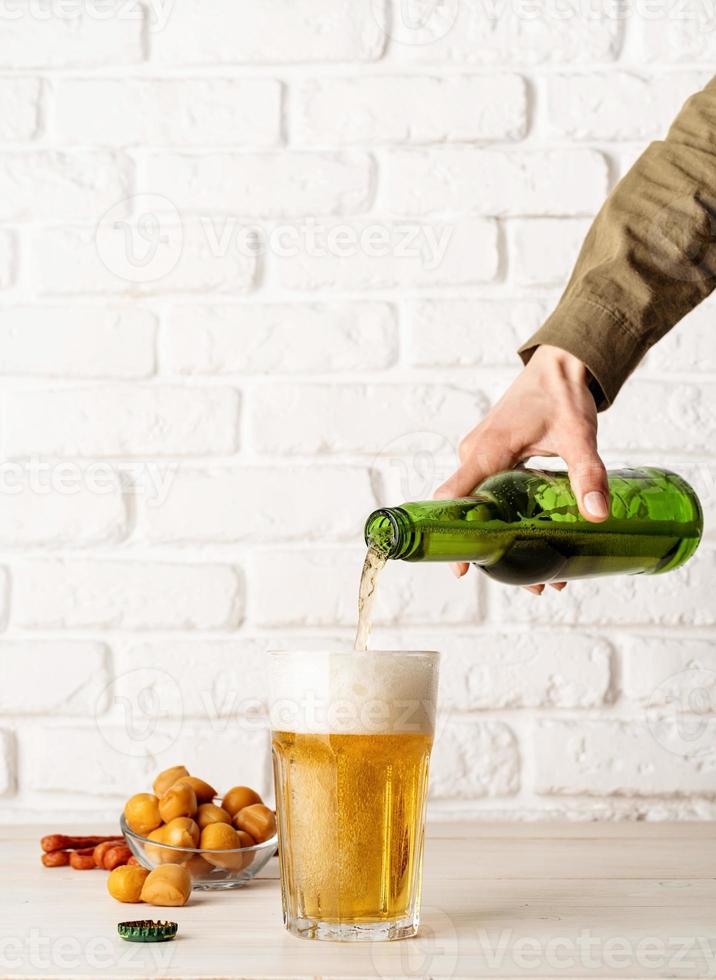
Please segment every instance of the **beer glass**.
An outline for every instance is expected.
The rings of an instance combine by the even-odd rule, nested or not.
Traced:
[[[337,941],[392,940],[413,936],[418,930],[429,758],[433,739],[439,656],[436,652],[274,652],[269,657],[270,708],[284,922],[288,930],[299,937]]]

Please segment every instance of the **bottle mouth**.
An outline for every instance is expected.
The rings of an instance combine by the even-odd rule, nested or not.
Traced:
[[[397,558],[401,544],[404,540],[404,529],[401,524],[398,508],[381,508],[371,513],[366,521],[364,532],[365,541],[367,546],[372,548],[385,558]]]

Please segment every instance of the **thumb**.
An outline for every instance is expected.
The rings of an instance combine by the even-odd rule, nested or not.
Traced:
[[[563,450],[562,455],[567,464],[570,482],[576,497],[580,512],[586,520],[597,523],[605,520],[609,515],[609,503],[610,499],[606,468],[598,452],[595,439],[578,443]]]

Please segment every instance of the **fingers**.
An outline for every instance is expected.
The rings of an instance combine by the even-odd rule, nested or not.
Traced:
[[[525,589],[533,594],[540,596],[543,594],[545,588],[545,584],[535,584],[537,585],[524,586]],[[564,581],[560,582],[549,583],[551,588],[561,592],[566,586],[568,582]]]
[[[455,499],[471,495],[480,483],[490,475],[502,469],[509,469],[513,462],[513,456],[504,450],[496,452],[474,452],[471,447],[471,441],[469,437],[461,444],[460,455],[463,462],[456,472],[437,489],[433,495],[434,499]],[[465,562],[457,562],[450,565],[453,573],[458,578],[462,577],[469,571],[469,564]]]
[[[434,493],[434,499],[455,499],[471,495],[477,486],[487,477],[500,471],[510,469],[517,460],[508,447],[492,448],[488,447],[472,450],[468,444],[465,448],[461,449],[462,464]]]
[[[595,439],[594,443],[587,441],[563,448],[562,454],[567,466],[571,485],[576,497],[580,512],[587,521],[598,523],[605,520],[609,515],[609,492],[606,468],[598,453]]]

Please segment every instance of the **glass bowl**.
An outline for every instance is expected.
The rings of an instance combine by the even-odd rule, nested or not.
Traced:
[[[183,848],[172,845],[160,844],[138,834],[129,828],[123,813],[120,818],[120,827],[130,849],[141,865],[151,870],[162,864],[175,863],[184,865],[192,876],[193,888],[198,890],[239,888],[251,881],[277,851],[277,835],[262,843],[240,849],[224,850],[203,850],[199,848]]]

